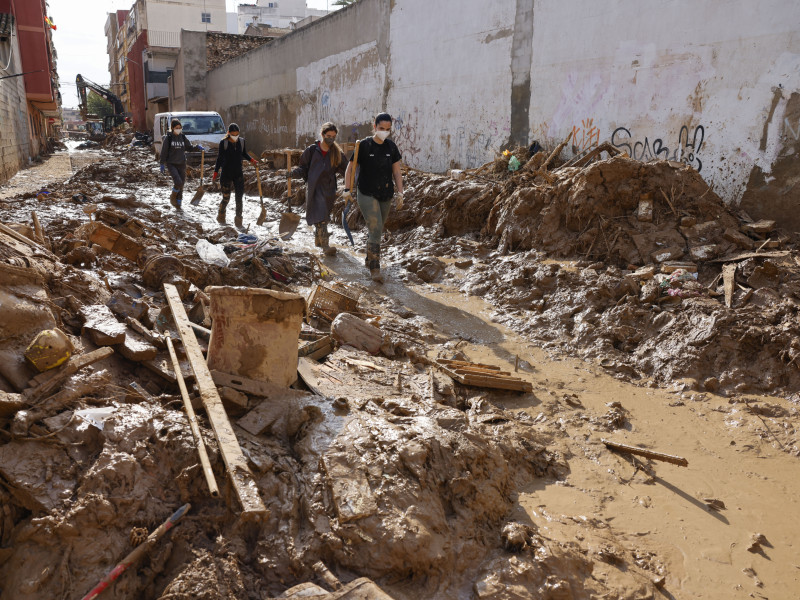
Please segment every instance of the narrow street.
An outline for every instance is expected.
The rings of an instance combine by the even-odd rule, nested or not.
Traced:
[[[83,373],[91,389],[79,387],[81,376],[64,388],[76,390],[67,406],[47,398],[17,413],[9,371],[2,380],[0,471],[2,598],[82,597],[129,549],[134,529],[152,530],[167,507],[190,501],[193,507],[169,540],[135,571],[128,571],[117,583],[117,598],[273,598],[290,586],[314,579],[314,563],[323,561],[344,583],[368,576],[393,598],[560,598],[789,599],[799,590],[800,486],[795,375],[773,386],[773,394],[727,383],[713,360],[682,371],[681,357],[624,360],[636,351],[581,338],[576,310],[567,331],[556,336],[547,311],[567,313],[558,297],[584,298],[591,289],[617,289],[626,281],[611,252],[592,263],[522,251],[501,252],[482,243],[477,233],[442,235],[441,225],[421,226],[437,201],[442,222],[458,220],[435,186],[451,186],[449,199],[480,184],[443,182],[426,174],[408,175],[409,207],[390,225],[386,283],[371,282],[364,266],[364,232],[354,218],[355,249],[350,247],[338,222],[331,227],[338,256],[322,258],[304,221],[288,242],[276,237],[286,172],[261,168],[269,217],[262,228],[254,225],[260,207],[252,173],[248,175],[244,220],[250,240],[215,222],[219,194],[208,185],[199,208],[188,204],[199,178],[190,175],[183,212],[169,206],[167,181],[149,152],[120,145],[101,150],[59,152],[0,186],[0,221],[30,226],[34,209],[53,253],[21,248],[12,236],[1,232],[0,258],[24,257],[45,283],[14,279],[0,287],[4,339],[19,335],[12,324],[25,302],[52,307],[55,321],[84,353],[98,347],[87,335],[87,307],[109,304],[113,292],[146,304],[141,320],[180,338],[173,322],[163,322],[164,292],[148,283],[136,263],[90,242],[94,223],[126,232],[151,250],[180,259],[191,286],[183,303],[194,316],[206,285],[238,285],[297,292],[308,298],[319,282],[339,282],[360,295],[357,312],[387,335],[378,355],[343,345],[314,365],[320,394],[275,396],[273,422],[258,435],[233,426],[270,516],[258,524],[241,520],[229,485],[220,498],[209,498],[174,382],[119,352]],[[524,393],[462,385],[435,368],[437,358],[492,365],[533,385]],[[610,450],[602,439],[687,459],[687,467]],[[610,311],[639,308],[639,283],[598,309],[597,330]],[[201,238],[225,248],[232,262],[226,268],[203,263],[194,247]],[[222,398],[234,424],[263,401],[250,393]],[[219,483],[227,477],[209,422],[198,402],[199,419]],[[535,280],[550,288],[527,304],[494,301],[533,289]],[[796,249],[778,260],[785,286],[797,278]],[[310,307],[303,333],[320,336],[331,328]],[[687,305],[664,303],[656,318],[678,320]],[[531,276],[509,284],[510,260],[523,261]],[[762,327],[744,301],[736,313],[745,326]],[[77,409],[109,408],[98,428]],[[717,342],[712,337],[685,347],[691,352]],[[644,347],[650,332],[625,337]],[[771,370],[770,357],[760,356],[764,371]],[[154,362],[168,362],[162,348]]]

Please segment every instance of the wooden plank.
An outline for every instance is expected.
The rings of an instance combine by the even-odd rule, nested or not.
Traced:
[[[734,292],[735,274],[737,266],[735,263],[724,264],[722,271],[724,289],[725,303],[726,307],[730,308],[732,305],[732,301]]]
[[[317,363],[305,357],[301,357],[298,362],[298,374],[299,376],[310,390],[319,395],[325,396],[327,395],[324,390],[324,383],[321,387],[321,378],[317,373],[315,367],[316,365],[318,367]]]
[[[750,258],[777,258],[787,256],[791,253],[788,251],[774,251],[770,252],[748,252],[712,260],[707,262],[716,263],[736,262]]]
[[[250,379],[237,375],[233,375],[215,370],[211,370],[211,375],[214,382],[217,386],[223,387],[227,387],[250,394],[262,397],[271,397],[280,394],[285,388],[272,383]]]
[[[665,454],[660,452],[652,451],[633,446],[612,442],[601,438],[601,442],[609,448],[615,450],[641,456],[648,458],[667,462],[681,466],[688,467],[688,460],[679,456]]]
[[[444,365],[438,365],[442,370],[455,380],[465,385],[469,385],[499,389],[528,392],[532,391],[532,384],[516,377],[508,375],[493,376],[487,372],[479,374],[473,373],[461,373]]]
[[[506,371],[498,371],[480,368],[464,367],[456,367],[452,369],[458,373],[469,374],[485,374],[490,376],[507,375],[511,375],[511,373]]]
[[[213,430],[231,482],[241,505],[245,516],[266,518],[269,513],[260,496],[259,491],[223,406],[213,379],[204,358],[176,287],[171,284],[164,284],[164,291],[187,356],[193,370],[200,396]]]
[[[136,262],[139,254],[144,248],[144,246],[120,232],[101,223],[96,223],[95,228],[90,236],[90,241],[104,248],[130,260]]]
[[[494,365],[490,365],[479,363],[474,363],[470,362],[453,360],[445,359],[436,359],[439,363],[451,365],[458,365],[474,367],[479,367],[487,369],[496,370],[500,371],[500,367]]]

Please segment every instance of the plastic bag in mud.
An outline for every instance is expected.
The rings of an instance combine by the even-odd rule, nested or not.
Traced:
[[[222,267],[226,267],[230,264],[230,260],[221,247],[213,244],[207,240],[203,239],[199,239],[196,245],[196,249],[201,259],[206,263]]]

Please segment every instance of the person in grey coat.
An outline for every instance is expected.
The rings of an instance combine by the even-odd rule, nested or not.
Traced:
[[[336,197],[337,183],[337,173],[343,176],[348,163],[342,149],[336,142],[338,130],[333,123],[329,122],[321,126],[321,138],[306,148],[301,156],[298,166],[292,170],[292,176],[298,178],[302,177],[307,183],[306,196],[306,220],[309,225],[315,226],[315,245],[323,249],[324,254],[331,256],[336,254],[336,248],[330,246],[328,224]]]
[[[171,119],[171,131],[162,138],[162,147],[160,155],[160,170],[162,174],[168,169],[174,183],[170,198],[170,202],[175,209],[181,210],[183,190],[186,178],[186,152],[193,151],[198,152],[206,149],[202,145],[193,146],[190,141],[182,132],[182,125],[178,119]]]

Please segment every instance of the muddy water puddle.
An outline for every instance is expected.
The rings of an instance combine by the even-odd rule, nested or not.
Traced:
[[[523,396],[505,395],[491,402],[507,410],[527,413],[568,458],[571,473],[562,481],[540,481],[520,492],[513,518],[535,524],[544,537],[560,544],[580,544],[594,561],[594,578],[623,588],[628,564],[646,565],[666,597],[719,599],[760,597],[790,598],[800,586],[800,566],[796,547],[800,523],[790,515],[800,514],[800,464],[770,432],[770,419],[745,424],[728,397],[667,390],[619,381],[594,364],[571,359],[555,359],[505,327],[492,321],[494,308],[479,298],[466,296],[442,286],[410,286],[396,280],[397,268],[390,266],[386,285],[372,288],[433,322],[444,335],[463,340],[456,347],[472,361],[496,364],[532,382],[535,392]],[[602,438],[684,457],[690,462],[688,468],[612,452],[601,443]],[[363,279],[363,267],[356,257],[341,256],[327,262],[337,276],[354,281]],[[747,402],[792,407],[785,399],[751,396]],[[621,427],[608,426],[603,417],[615,409],[625,416]],[[762,534],[767,542],[753,548],[753,538]],[[780,430],[780,425],[771,422],[772,430]]]

